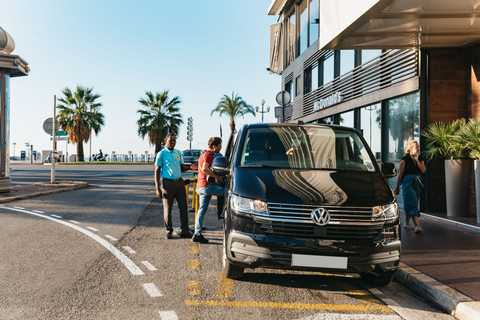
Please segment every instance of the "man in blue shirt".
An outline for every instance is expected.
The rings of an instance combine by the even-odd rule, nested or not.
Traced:
[[[174,148],[176,144],[176,136],[172,134],[168,134],[165,139],[165,148],[158,153],[156,158],[155,175],[156,194],[158,198],[163,199],[164,217],[165,226],[167,231],[165,238],[171,240],[173,231],[172,212],[174,199],[176,199],[180,213],[181,227],[182,230],[180,236],[182,238],[191,238],[192,236],[189,230],[188,221],[188,214],[187,201],[185,189],[185,183],[182,177],[182,172],[186,171],[190,169],[195,170],[198,168],[198,164],[193,164],[190,166],[184,164],[182,153],[178,150]]]

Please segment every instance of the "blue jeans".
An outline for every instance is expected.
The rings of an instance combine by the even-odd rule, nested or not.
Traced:
[[[210,200],[213,195],[218,196],[225,196],[227,192],[227,189],[219,185],[215,184],[210,184],[205,187],[201,188],[197,188],[196,191],[199,196],[199,208],[196,216],[195,227],[194,231],[195,235],[200,236],[201,234],[204,216],[208,208]]]

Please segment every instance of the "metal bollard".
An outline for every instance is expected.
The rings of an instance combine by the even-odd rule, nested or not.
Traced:
[[[188,207],[189,191],[189,189],[190,179],[186,179],[184,180],[185,186],[186,195],[187,209]]]

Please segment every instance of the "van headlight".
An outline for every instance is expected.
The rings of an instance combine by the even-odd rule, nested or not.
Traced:
[[[251,215],[268,215],[267,205],[264,201],[251,199],[242,197],[237,195],[231,195],[230,205],[232,210],[235,214],[246,217],[251,218]]]
[[[397,203],[393,203],[388,205],[378,206],[373,207],[372,212],[372,221],[383,221],[388,220],[395,219],[399,217],[399,212]]]

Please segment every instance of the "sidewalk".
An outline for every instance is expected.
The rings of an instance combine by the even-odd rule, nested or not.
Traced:
[[[422,214],[420,224],[424,231],[418,234],[402,227],[402,253],[400,269],[396,274],[395,279],[409,288],[421,297],[436,304],[461,320],[469,320],[480,319],[480,226],[476,223],[476,219],[459,219],[455,221],[432,215]],[[73,190],[89,186],[84,182],[69,181],[54,184],[46,183],[14,185],[12,191],[7,193],[0,193],[0,203]],[[402,226],[404,216],[402,211]]]
[[[476,218],[461,218],[456,221],[439,216],[423,214],[418,221],[424,232],[415,234],[412,230],[402,228],[402,246],[401,267],[396,276],[396,280],[402,283],[420,296],[435,303],[459,319],[463,320],[472,319],[480,319],[480,227],[476,222]],[[404,222],[404,216],[402,211],[402,226]]]
[[[12,189],[10,192],[0,193],[0,203],[8,202],[18,200],[26,199],[39,196],[57,193],[70,191],[82,188],[88,187],[88,183],[84,182],[74,181],[62,181],[54,184],[50,183],[21,184],[14,184]]]

